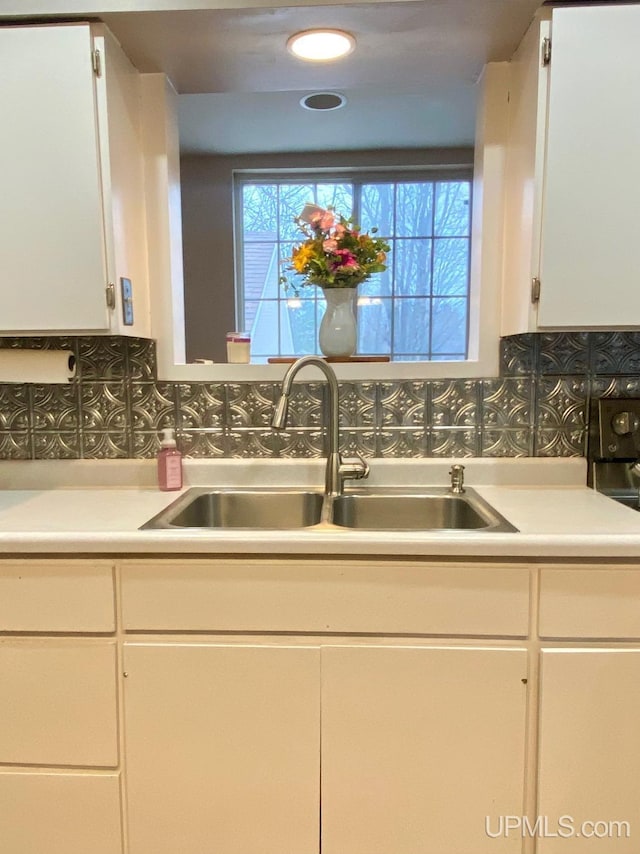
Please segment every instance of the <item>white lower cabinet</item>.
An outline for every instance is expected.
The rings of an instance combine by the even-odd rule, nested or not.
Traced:
[[[209,851],[236,854],[443,854],[519,851],[516,839],[491,839],[486,833],[486,817],[521,813],[523,796],[527,651],[523,649],[364,644],[297,646],[284,642],[279,645],[196,643],[126,643],[125,648],[125,725],[129,853],[139,854],[202,854]]]
[[[116,641],[67,638],[1,638],[0,646],[0,763],[30,765],[103,767],[114,768],[118,765],[116,678]]]
[[[119,778],[115,773],[57,771],[41,772],[11,769],[0,769],[0,850],[5,854],[122,854]]]
[[[319,648],[306,647],[201,643],[134,644],[125,644],[125,723],[129,854],[318,854],[320,762]]]
[[[486,832],[488,818],[494,827],[497,816],[521,814],[523,795],[527,659],[525,649],[406,646],[347,646],[322,649],[322,853],[327,854],[487,854],[520,851],[517,838],[491,838]]]
[[[640,773],[640,648],[604,648],[578,649],[556,648],[542,651],[539,759],[538,815],[548,818],[548,833],[539,835],[536,851],[540,854],[589,854],[637,854],[640,828],[640,800],[637,793]]]

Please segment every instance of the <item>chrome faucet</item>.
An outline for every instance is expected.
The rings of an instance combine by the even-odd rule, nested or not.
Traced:
[[[272,420],[272,429],[283,430],[287,421],[289,397],[294,378],[301,369],[309,365],[317,367],[323,372],[327,380],[329,393],[329,421],[327,429],[329,446],[325,482],[325,491],[328,496],[336,496],[342,494],[345,479],[365,479],[369,473],[369,466],[359,454],[356,459],[343,460],[339,450],[339,392],[337,378],[332,368],[320,357],[309,355],[300,358],[290,366],[283,379],[280,398],[276,406]]]

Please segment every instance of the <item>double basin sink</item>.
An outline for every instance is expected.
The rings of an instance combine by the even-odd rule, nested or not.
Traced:
[[[515,528],[472,489],[467,489],[461,494],[455,494],[446,488],[435,487],[427,489],[374,488],[350,491],[339,496],[327,497],[320,491],[285,489],[252,490],[192,488],[144,525],[142,529],[187,529],[208,530],[231,529],[284,530],[312,528],[316,526],[367,531],[437,531],[516,532]]]

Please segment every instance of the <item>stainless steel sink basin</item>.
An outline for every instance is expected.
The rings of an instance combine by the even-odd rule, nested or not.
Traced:
[[[309,528],[323,521],[337,531],[347,529],[386,531],[438,531],[511,532],[517,530],[472,489],[468,489],[461,495],[454,495],[445,487],[424,489],[376,488],[358,490],[325,500],[323,492],[280,488],[250,490],[195,488],[189,490],[163,511],[143,525],[142,529],[243,529],[284,530]]]
[[[386,491],[345,494],[333,500],[333,523],[338,526],[363,530],[428,531],[463,530],[502,532],[513,532],[517,530],[473,490],[468,488],[462,495],[454,495],[447,489],[435,488],[416,493]]]
[[[197,528],[202,529],[216,528],[272,529],[291,529],[307,527],[320,523],[324,495],[320,492],[284,490],[251,491],[247,490],[216,490],[195,488],[189,490],[171,505],[144,525],[143,529]]]

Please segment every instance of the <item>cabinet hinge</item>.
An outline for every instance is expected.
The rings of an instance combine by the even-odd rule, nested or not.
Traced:
[[[548,36],[542,39],[541,58],[541,63],[543,67],[548,66],[551,61],[551,53],[552,49],[551,40]]]
[[[106,287],[106,304],[109,309],[115,309],[116,305],[116,300],[115,283],[108,283]]]
[[[94,73],[98,77],[102,77],[102,64],[100,51],[97,49],[92,50],[92,65]]]
[[[540,294],[541,284],[539,278],[536,277],[532,279],[531,290],[531,302],[534,304],[538,302],[540,298]]]

